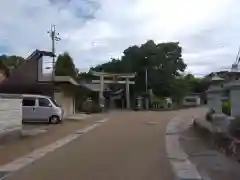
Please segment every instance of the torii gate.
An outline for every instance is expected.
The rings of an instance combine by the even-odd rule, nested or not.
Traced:
[[[104,98],[103,94],[104,90],[104,84],[126,84],[126,105],[129,110],[130,108],[130,96],[129,85],[131,84],[135,84],[135,81],[131,81],[130,79],[135,77],[135,73],[127,74],[117,74],[113,73],[97,72],[92,72],[92,75],[100,77],[100,80],[92,80],[92,83],[100,83],[99,101],[102,102],[104,102]],[[116,78],[112,80],[104,80],[105,77],[107,77]],[[126,80],[117,80],[117,78],[121,78]]]

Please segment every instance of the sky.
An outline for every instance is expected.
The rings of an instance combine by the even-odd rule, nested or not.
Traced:
[[[239,9],[240,5],[240,0],[129,0],[40,0],[36,1],[30,0],[0,0],[0,54],[13,54],[28,57],[34,49],[47,50],[51,51],[51,40],[47,32],[50,28],[51,24],[55,24],[62,40],[56,43],[56,48],[57,54],[66,51],[73,57],[76,67],[82,71],[86,71],[91,67],[109,61],[111,57],[121,57],[123,50],[132,45],[140,45],[151,39],[158,43],[172,41],[178,41],[183,49],[183,57],[188,66],[186,71],[201,76],[216,71],[229,69],[236,58],[240,42],[240,22],[238,19],[240,13]]]

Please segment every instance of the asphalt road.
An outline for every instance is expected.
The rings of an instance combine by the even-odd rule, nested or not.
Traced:
[[[105,115],[109,119],[107,122],[83,135],[77,139],[51,153],[48,154],[41,159],[13,174],[9,179],[12,180],[173,180],[174,178],[172,170],[166,157],[165,140],[165,129],[168,122],[176,116],[181,116],[184,118],[189,118],[193,115],[199,112],[199,109],[184,110],[169,112],[112,112]]]

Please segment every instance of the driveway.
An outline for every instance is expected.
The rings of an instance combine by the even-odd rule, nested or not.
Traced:
[[[196,109],[164,112],[111,112],[104,117],[109,119],[100,126],[86,133],[62,147],[48,154],[39,160],[28,166],[14,173],[7,179],[14,180],[79,180],[141,180],[173,180],[174,176],[168,160],[166,157],[165,138],[165,129],[168,122],[176,116],[181,116],[184,118],[189,118],[202,110]]]

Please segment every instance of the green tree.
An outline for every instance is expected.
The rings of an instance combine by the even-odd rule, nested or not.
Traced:
[[[99,71],[111,72],[122,73],[131,73],[135,72],[136,74],[134,90],[136,92],[145,92],[145,75],[146,69],[148,72],[148,84],[149,88],[153,89],[154,94],[158,96],[171,96],[171,84],[175,78],[181,72],[185,71],[186,65],[182,58],[182,49],[179,44],[180,43],[174,42],[162,43],[156,44],[154,41],[150,40],[140,46],[135,45],[128,48],[124,50],[123,55],[120,59],[113,59],[109,62],[92,68],[92,70]]]
[[[180,77],[175,79],[174,79],[170,85],[171,87],[171,92],[173,100],[174,101],[178,103],[181,103],[182,99],[188,94],[190,89],[189,90],[188,82],[185,77]]]
[[[57,76],[70,76],[74,78],[78,77],[77,76],[77,69],[75,67],[73,60],[70,55],[66,52],[63,52],[65,53],[59,55],[57,59],[55,68],[55,72]]]
[[[2,61],[2,63],[6,65],[9,69],[16,68],[20,65],[25,62],[24,58],[23,58],[19,56],[11,55],[13,56],[1,55],[0,57],[0,61]]]

